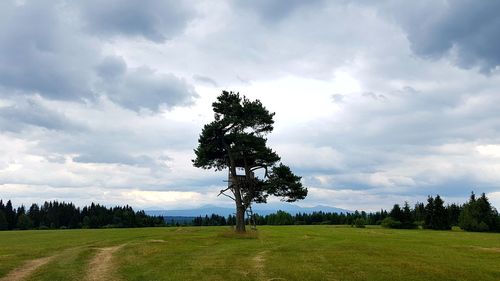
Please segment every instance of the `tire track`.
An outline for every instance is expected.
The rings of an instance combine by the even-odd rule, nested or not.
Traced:
[[[17,281],[24,280],[28,277],[35,271],[49,262],[55,257],[53,256],[48,256],[50,257],[45,257],[29,261],[20,267],[17,268],[8,273],[5,277],[1,278],[0,277],[0,281]]]
[[[115,275],[114,277],[115,270],[113,262],[113,254],[123,247],[125,244],[116,246],[103,248],[98,249],[100,250],[89,263],[89,268],[87,272],[87,275],[85,280],[89,281],[108,280],[120,280]]]

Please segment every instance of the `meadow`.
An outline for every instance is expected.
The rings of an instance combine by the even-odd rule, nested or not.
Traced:
[[[398,230],[373,227],[359,228],[328,226],[262,226],[255,232],[250,232],[246,235],[235,235],[226,227],[180,227],[120,229],[99,229],[20,231],[0,231],[0,280],[315,280],[500,280],[500,234],[488,233],[474,233],[458,231]]]

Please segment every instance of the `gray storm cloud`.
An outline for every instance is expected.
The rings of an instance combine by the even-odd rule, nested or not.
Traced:
[[[1,92],[10,94],[19,92],[26,93],[37,93],[48,98],[67,100],[78,100],[91,97],[89,86],[90,64],[97,54],[91,46],[92,42],[78,36],[64,17],[56,8],[52,2],[44,1],[33,1],[20,6],[15,4],[11,1],[5,1],[0,12],[0,86],[9,90]]]
[[[418,55],[429,58],[439,58],[450,55],[459,67],[470,68],[477,67],[480,71],[488,73],[496,69],[500,64],[500,54],[498,50],[500,46],[500,18],[498,14],[500,7],[500,1],[484,1],[458,0],[456,1],[420,1],[411,3],[396,1],[387,1],[379,7],[383,14],[388,14],[400,24],[405,31],[411,44],[413,51]]]
[[[5,88],[0,93],[7,96],[37,94],[49,99],[73,101],[94,101],[96,96],[104,93],[112,100],[131,109],[137,110],[143,107],[156,111],[161,103],[170,106],[189,103],[190,99],[196,96],[193,87],[186,81],[171,74],[162,74],[153,69],[145,67],[128,70],[123,58],[104,55],[100,42],[85,32],[81,23],[71,18],[72,14],[60,7],[59,2],[34,1],[19,5],[12,3],[3,4],[2,17],[3,23],[0,27],[0,88]],[[129,9],[131,19],[136,19],[135,15],[147,18],[166,9],[173,12],[173,4],[161,3],[152,1],[147,5],[128,7],[109,2],[102,9],[120,19],[120,9]],[[166,24],[171,32],[175,30],[182,31],[184,25],[171,25],[161,22],[151,22],[146,25],[153,27]],[[81,9],[94,9],[97,3],[85,2],[87,6]],[[93,88],[98,78],[100,88]],[[120,25],[116,26],[118,33]],[[171,19],[175,21],[182,19]]]
[[[99,87],[107,97],[114,102],[123,106],[137,111],[144,108],[156,111],[163,105],[170,107],[178,105],[187,105],[192,103],[197,94],[193,87],[185,80],[177,77],[172,74],[159,74],[150,68],[144,67],[120,72],[124,69],[117,69],[111,70],[110,65],[108,65],[107,73]],[[104,71],[101,64],[100,72]]]
[[[150,1],[121,1],[117,0],[105,1],[92,0],[79,2],[81,15],[86,27],[92,35],[96,35],[104,39],[117,36],[123,36],[142,37],[148,40],[158,43],[164,42],[183,32],[184,29],[193,16],[194,12],[185,2],[156,0]]]
[[[500,8],[496,1],[422,1],[409,3],[397,1],[307,1],[219,1],[207,3],[195,1],[148,1],[144,2],[100,1],[62,1],[5,1],[0,4],[0,154],[0,191],[22,198],[32,188],[34,198],[43,196],[42,188],[54,195],[101,199],[107,202],[129,200],[144,191],[207,192],[218,189],[223,182],[220,174],[193,169],[190,162],[201,127],[212,119],[211,102],[222,89],[235,90],[261,100],[276,113],[276,130],[269,138],[270,143],[313,190],[308,203],[339,204],[343,202],[373,209],[390,206],[395,198],[409,200],[436,193],[453,198],[466,198],[471,189],[493,193],[499,192],[500,119],[498,113],[500,78],[497,71],[499,63],[499,18],[495,12]],[[109,189],[126,194],[104,198]]]

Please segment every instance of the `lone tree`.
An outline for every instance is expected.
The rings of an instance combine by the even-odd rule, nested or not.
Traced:
[[[273,130],[274,118],[275,113],[270,113],[259,100],[251,101],[238,93],[224,91],[213,104],[214,121],[204,126],[198,141],[198,147],[194,150],[196,157],[193,161],[193,166],[205,169],[213,169],[217,171],[228,169],[228,186],[220,191],[219,195],[224,195],[234,200],[236,207],[236,232],[245,232],[245,213],[252,203],[266,203],[267,197],[271,195],[282,197],[282,201],[291,202],[306,198],[307,190],[300,182],[301,177],[295,175],[289,167],[279,162],[280,158],[271,148],[267,147],[267,140],[265,136]]]

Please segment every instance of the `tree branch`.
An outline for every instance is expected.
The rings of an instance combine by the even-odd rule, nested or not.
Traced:
[[[235,127],[237,125],[234,123],[232,124],[227,128],[221,130],[224,132],[225,133],[229,131]]]
[[[229,186],[225,189],[220,190],[220,192],[218,196],[222,193],[223,193],[228,190],[232,188],[231,184],[230,186]]]
[[[265,172],[264,177],[267,178],[268,176],[268,166],[260,165],[258,166],[256,166],[253,168],[249,170],[252,171],[252,172],[259,169],[265,169]]]
[[[227,191],[227,189],[225,190],[221,190],[219,194],[217,196],[223,195],[233,200],[234,201],[236,201],[236,199],[229,195],[224,193],[224,191]]]

